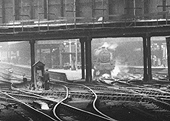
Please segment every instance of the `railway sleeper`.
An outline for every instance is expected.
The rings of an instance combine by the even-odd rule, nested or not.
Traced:
[[[87,112],[88,111],[83,111],[79,109],[75,108],[73,108],[65,104],[63,106],[63,104],[58,107],[59,108],[68,113],[70,113],[70,115],[74,116],[79,118],[79,121],[81,118],[81,121],[85,121],[89,120],[93,121],[97,120],[95,121],[108,121],[110,120],[106,118],[93,113]]]

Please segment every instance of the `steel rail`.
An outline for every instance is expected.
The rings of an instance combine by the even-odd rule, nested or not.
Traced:
[[[68,98],[69,94],[68,87],[67,87],[64,85],[67,93],[65,98],[59,102],[58,102],[56,106],[55,104],[55,107],[53,108],[53,112],[55,115],[56,107],[59,106],[59,104],[63,102]],[[97,109],[95,105],[96,100],[94,100],[93,108],[94,106],[95,108],[95,110],[100,114],[105,117],[108,118],[108,117],[103,115],[103,113],[102,113],[98,110]],[[87,87],[83,85],[83,87],[87,88]],[[114,120],[111,118],[108,119],[111,120],[109,119]],[[82,85],[78,85],[81,86],[82,88]],[[70,83],[69,82],[69,84],[70,84]],[[74,84],[74,86],[75,86],[75,85]],[[89,91],[89,88],[88,89]],[[96,97],[96,99],[97,99],[97,98]],[[100,112],[101,113],[99,113],[99,112]],[[116,120],[115,119],[115,121],[116,121]]]
[[[144,94],[139,93],[135,93],[134,89],[137,89],[142,90],[142,88],[138,88],[140,87],[136,88],[133,88],[129,89],[133,91],[130,91],[132,96],[132,94],[136,94],[137,98],[145,102],[145,101],[148,102],[148,101],[157,105],[160,107],[163,107],[164,109],[168,109],[168,110],[170,109],[168,108],[169,106],[166,108],[164,108],[168,105],[165,103],[160,102],[162,101],[158,101],[153,98],[148,98],[145,94],[143,99],[141,96]],[[117,92],[121,91],[119,92],[123,92],[126,93],[124,92],[128,93],[126,92],[127,88],[119,88],[121,89],[116,89]],[[126,97],[122,97],[122,99],[125,98],[126,100]],[[103,89],[107,89],[109,88],[105,88]],[[165,94],[166,96],[166,93],[162,93]],[[152,91],[151,89],[150,91]],[[156,91],[155,89],[154,91]],[[139,98],[138,96],[139,94]],[[161,106],[162,105],[164,106]]]
[[[20,100],[17,99],[10,95],[9,94],[0,92],[0,93],[5,95],[13,100],[22,107],[22,108],[27,110],[28,111],[32,112],[33,114],[33,112],[40,117],[41,117],[42,121],[44,120],[49,121],[57,121],[55,119],[48,115],[38,110],[37,110],[25,103]]]
[[[93,101],[93,107],[96,111],[98,113],[103,116],[112,121],[118,121],[106,115],[97,109],[96,105],[97,99],[98,101],[98,97],[97,94],[93,91],[95,90],[93,90],[89,87],[85,85],[81,85],[83,86],[90,90],[93,94],[95,97]]]
[[[19,98],[23,99],[22,98],[29,100],[32,100],[30,101],[35,100],[39,100],[51,102],[53,101],[47,100],[45,99],[40,97],[28,95],[24,94],[26,95],[20,94],[7,93],[7,94],[12,96],[13,97],[17,97],[17,99],[21,100]]]
[[[64,121],[57,115],[56,111],[59,106],[61,103],[61,102],[65,101],[68,97],[69,93],[68,89],[65,85],[64,87],[66,91],[66,95],[61,101],[57,102],[55,100],[47,99],[45,97],[38,94],[32,93],[27,91],[27,92],[24,91],[26,93],[32,94],[33,95],[37,97],[39,97],[46,100],[54,101],[54,102],[58,104],[55,104],[55,105],[52,110],[54,117],[59,121]],[[20,91],[24,92],[22,91],[24,90],[20,90]],[[18,90],[20,89],[16,89]]]
[[[62,120],[58,115],[57,113],[56,115],[56,111],[59,105],[68,98],[69,94],[69,92],[68,87],[64,86],[65,90],[66,90],[66,94],[65,98],[64,98],[61,100],[54,106],[53,110],[53,114],[59,121],[63,121]]]
[[[100,119],[103,121],[103,120],[106,121],[117,121],[114,119],[112,120],[97,114],[87,111],[77,108],[62,102],[61,104],[67,108],[73,109],[78,113],[82,113],[87,115],[92,116],[95,118]]]
[[[84,114],[83,113],[85,113],[87,115],[95,117],[98,119],[101,119],[105,121],[110,121],[110,119],[104,117],[90,112],[89,111],[85,111],[81,109],[68,105],[62,102],[61,101],[60,105],[64,106],[64,107],[72,110],[76,110],[76,112]],[[57,103],[59,102],[56,102],[56,101],[49,98],[47,99],[43,96],[36,94],[32,93],[34,92],[28,92],[31,94],[35,95],[35,96],[43,98],[47,100],[53,101]],[[111,120],[114,121],[116,120]],[[56,110],[55,109],[55,111],[56,111]],[[59,120],[59,119],[58,118],[58,120]],[[62,121],[62,120],[61,119],[61,121]]]

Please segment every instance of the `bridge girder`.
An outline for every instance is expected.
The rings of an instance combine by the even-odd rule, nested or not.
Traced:
[[[22,41],[39,40],[43,40],[60,39],[74,39],[87,37],[89,36],[93,38],[97,38],[114,37],[142,37],[148,34],[151,36],[169,36],[170,34],[170,26],[149,26],[145,27],[140,27],[114,28],[110,27],[98,28],[78,29],[73,29],[57,30],[39,31],[27,31],[21,32],[23,31],[17,32],[0,33],[0,42],[13,41]]]

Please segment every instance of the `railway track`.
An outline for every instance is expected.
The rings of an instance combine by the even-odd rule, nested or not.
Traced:
[[[45,121],[43,120],[50,121],[55,121],[55,119],[40,111],[32,107],[26,103],[22,100],[16,99],[18,98],[15,98],[19,96],[10,96],[13,94],[7,94],[9,93],[3,92],[1,90],[0,94],[4,96],[6,98],[2,98],[1,96],[1,105],[3,100],[7,105],[6,104],[6,109],[8,109],[8,111],[6,111],[6,116],[4,120],[6,120],[10,117],[12,121],[19,121],[17,120],[21,119],[21,121],[25,120],[28,121],[32,120],[41,121]],[[21,117],[18,119],[16,119],[16,117]],[[8,113],[10,114],[8,118]],[[14,118],[14,119],[12,118],[13,116]],[[14,109],[15,108],[17,109]]]
[[[66,120],[66,116],[67,117],[75,117],[71,119],[71,118],[68,120],[81,120],[79,121],[83,120],[87,120],[87,116],[89,121],[90,119],[90,121],[96,119],[94,120],[103,121],[110,121],[110,119],[107,118],[100,115],[98,115],[94,113],[88,112],[90,111],[85,111],[81,109],[77,108],[74,107],[64,103],[68,98],[69,94],[68,93],[68,89],[65,85],[66,92],[65,96],[62,100],[58,101],[57,101],[55,102],[54,98],[56,97],[48,99],[43,95],[41,94],[43,93],[34,93],[36,92],[32,93],[30,92],[29,91],[29,95],[33,95],[39,98],[41,97],[42,99],[47,100],[53,101],[57,104],[55,104],[52,110],[53,112],[53,116],[54,114],[55,119],[60,120],[58,121]],[[17,96],[19,98],[18,96],[20,96],[17,94],[12,94],[13,96]],[[22,91],[22,93],[28,93],[28,92]],[[21,95],[19,95],[23,98],[23,94]],[[82,119],[82,115],[84,118]],[[28,98],[28,96],[25,97]],[[114,121],[116,120],[111,120],[113,121]],[[68,111],[69,109],[69,113]],[[46,95],[47,97],[47,94]],[[62,96],[63,98],[63,95]],[[30,100],[30,97],[29,98]]]
[[[79,97],[80,95],[84,95],[84,93],[85,92],[86,94],[86,98],[87,96],[91,97],[89,101],[89,97],[88,99],[90,104],[91,102],[92,109],[94,110],[93,112],[106,118],[113,121],[116,120],[104,114],[102,111],[98,110],[98,96],[94,90],[87,86],[83,84],[78,84],[74,85],[76,84],[69,84],[71,83],[67,84],[67,86],[69,89],[69,94],[72,99],[74,95],[74,99],[75,97],[76,96],[72,93],[79,91],[78,92],[84,92],[82,93],[80,93]]]
[[[75,120],[99,120],[103,121],[108,120],[127,121],[136,121],[138,118],[138,121],[169,121],[170,117],[170,109],[169,100],[170,96],[168,91],[158,89],[143,87],[125,86],[127,87],[115,86],[108,86],[100,84],[101,85],[89,84],[83,84],[63,82],[58,82],[54,81],[56,82],[50,84],[50,90],[44,91],[34,91],[36,90],[28,91],[27,87],[29,84],[26,84],[27,86],[19,85],[14,86],[16,90],[14,92],[18,90],[23,93],[19,94],[21,95],[8,92],[8,96],[9,95],[18,99],[22,102],[27,101],[32,98],[27,99],[26,97],[34,97],[41,98],[41,101],[50,101],[54,103],[53,107],[51,111],[53,112],[52,118],[56,120],[62,121],[64,120],[68,121]],[[86,104],[91,104],[85,106],[84,100],[87,100]],[[76,102],[84,103],[84,105],[79,104]],[[17,97],[17,95],[20,96],[21,97]],[[92,108],[92,110],[88,109]]]
[[[100,87],[94,88],[96,87],[92,88],[96,90],[98,96],[98,100],[99,99],[101,103],[105,103],[105,107],[109,108],[113,110],[114,110],[115,106],[113,103],[117,103],[118,104],[118,107],[121,108],[123,107],[123,110],[127,110],[127,112],[131,112],[131,117],[132,116],[138,118],[136,117],[141,117],[140,121],[141,120],[151,120],[155,121],[168,120],[169,117],[170,119],[170,113],[169,104],[165,103],[164,101],[160,101],[153,97],[150,97],[144,94],[133,91],[135,90],[124,88],[117,89],[113,88],[109,88],[109,91],[108,90],[105,86],[101,86],[103,87],[98,88]],[[71,97],[90,98],[92,99],[94,97],[89,95],[88,93],[82,93],[81,91],[79,92],[71,92]],[[120,119],[121,117],[114,116],[108,113],[105,113],[109,116],[110,116],[115,119]],[[163,97],[168,94],[166,94],[164,93]],[[155,114],[158,114],[158,116],[156,115],[155,117]],[[128,119],[130,120],[132,120],[133,119]],[[102,92],[104,91],[105,93]],[[120,103],[117,102],[122,102]],[[129,115],[130,115],[130,114],[126,114]],[[105,112],[107,112],[106,110]],[[128,116],[126,117],[128,118]],[[111,93],[112,92],[114,93]],[[107,106],[108,105],[110,106]],[[119,107],[120,106],[122,107]]]
[[[100,106],[100,110],[104,110],[105,113],[106,111],[107,116],[111,117],[111,118],[119,120],[123,116],[125,115],[123,113],[122,116],[116,116],[109,114],[111,113],[106,110],[110,109],[114,110],[114,108],[118,108],[122,109],[122,113],[123,111],[127,112],[127,118],[129,117],[128,115],[135,117],[141,117],[140,121],[146,120],[150,120],[157,121],[166,120],[168,119],[170,115],[169,110],[169,106],[168,104],[163,102],[163,101],[156,100],[155,98],[149,97],[141,93],[138,93],[133,90],[130,89],[130,91],[126,91],[127,89],[124,90],[124,88],[116,89],[115,88],[107,90],[108,88],[105,87],[97,88],[94,87],[98,96],[99,102],[100,105],[104,104],[104,107]],[[76,88],[76,87],[75,83],[72,90],[69,86],[69,90],[71,90],[70,94],[72,98],[76,98],[87,99],[91,100],[94,99],[94,96],[89,92],[84,91],[84,92],[80,90],[79,92],[74,90],[77,90],[81,88],[80,85]],[[63,96],[65,92],[60,92],[55,94],[58,96]],[[155,113],[159,115],[160,116],[156,116],[154,115]],[[128,114],[129,111],[132,114]],[[109,92],[112,90],[113,93]],[[117,105],[117,106],[113,104],[116,103]],[[116,112],[113,112],[113,114],[115,113],[116,115]],[[107,108],[102,108],[105,107]],[[104,90],[104,94],[103,92]]]

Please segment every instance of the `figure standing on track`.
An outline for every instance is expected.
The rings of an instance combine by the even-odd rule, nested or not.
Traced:
[[[41,90],[43,86],[43,77],[41,76],[39,76],[37,80],[37,88]]]
[[[26,79],[25,74],[23,74],[23,82],[26,83],[27,81],[27,77]]]
[[[72,56],[72,63],[71,70],[76,70],[76,60],[75,56]]]
[[[48,90],[49,88],[49,83],[50,81],[49,72],[47,68],[44,73],[44,86],[45,90]]]

